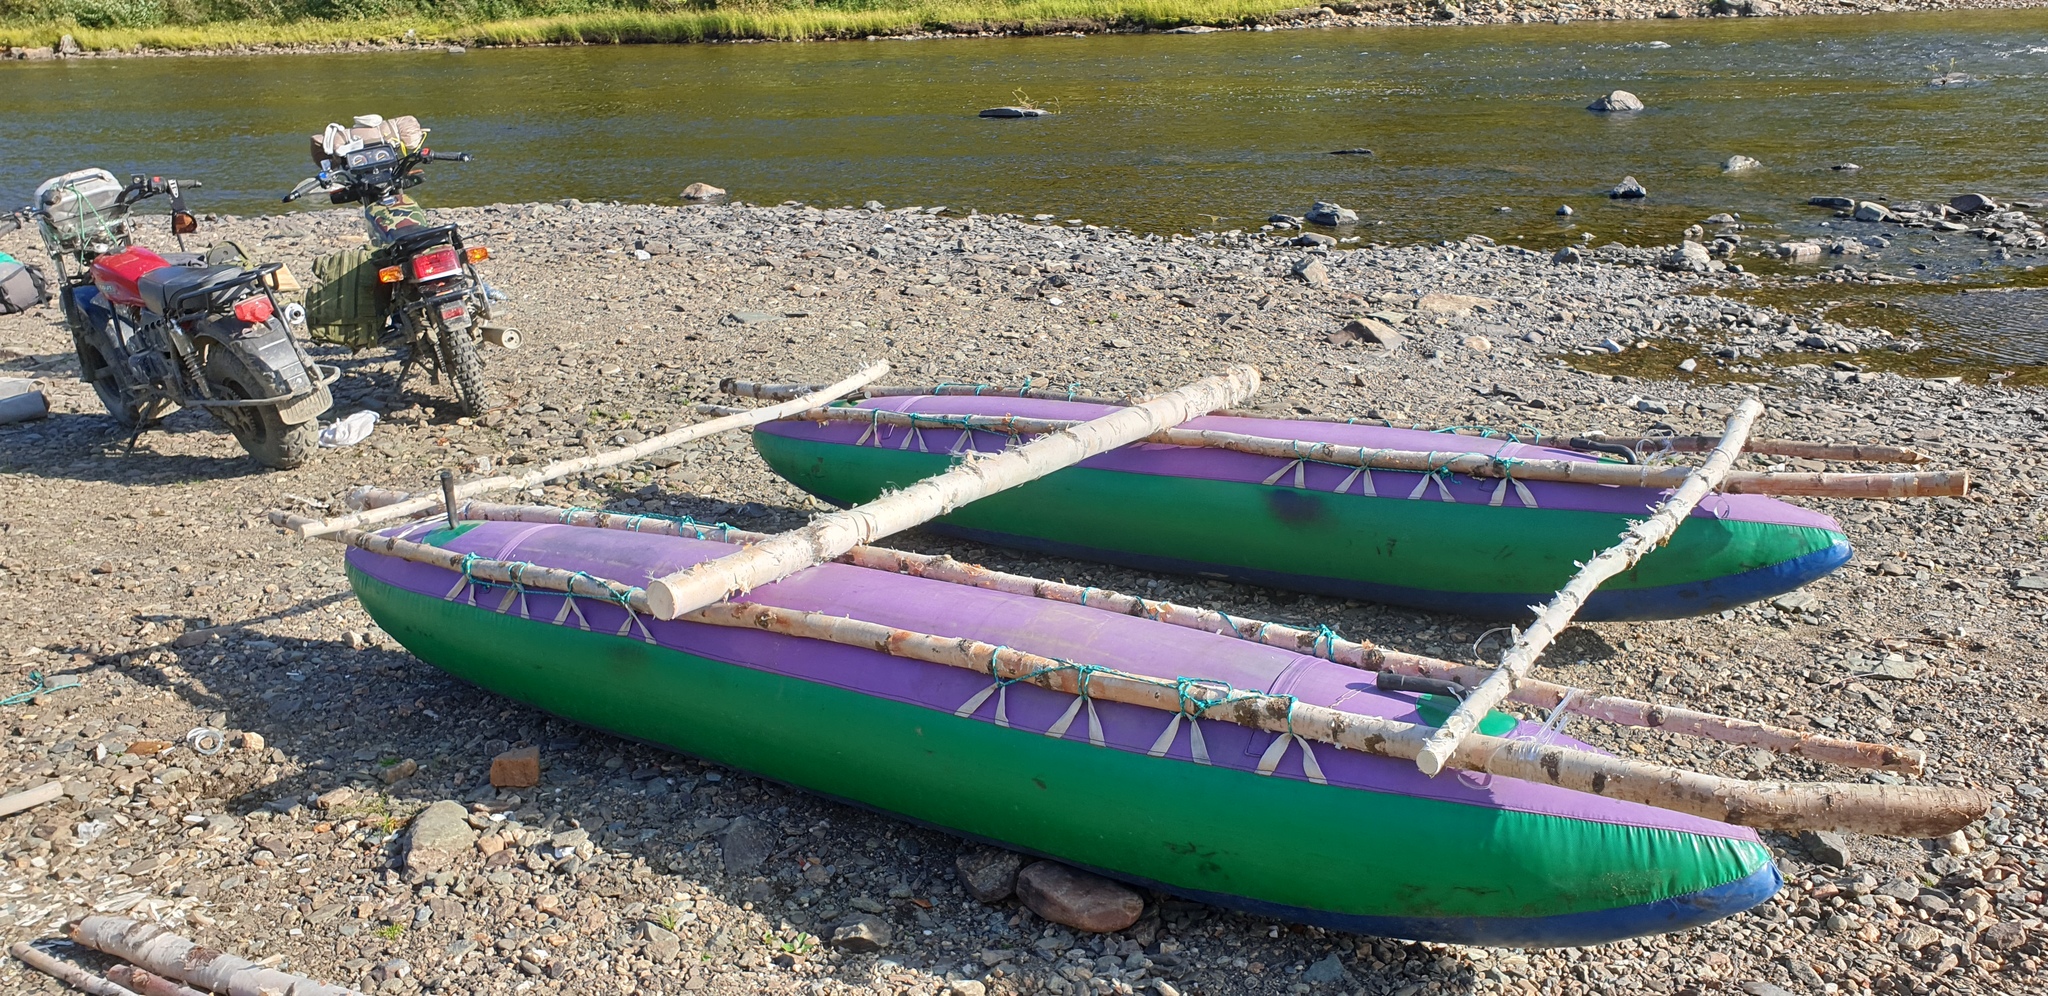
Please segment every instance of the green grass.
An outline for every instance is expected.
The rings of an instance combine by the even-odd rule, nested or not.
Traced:
[[[837,7],[767,0],[701,9],[657,10],[622,8],[500,19],[423,15],[333,19],[315,17],[210,19],[195,14],[192,23],[176,23],[155,0],[127,0],[120,9],[138,13],[123,15],[8,16],[22,0],[0,0],[0,46],[35,47],[52,45],[66,33],[88,51],[189,51],[261,46],[320,47],[356,42],[391,43],[412,40],[430,44],[492,45],[677,43],[748,39],[788,41],[906,34],[921,31],[1045,31],[1247,24],[1302,5],[1301,0],[988,0],[980,3],[919,0],[847,0]]]

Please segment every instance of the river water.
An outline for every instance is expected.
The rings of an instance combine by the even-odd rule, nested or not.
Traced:
[[[434,146],[477,154],[473,164],[437,165],[419,195],[428,204],[561,199],[671,201],[687,182],[708,181],[752,202],[916,204],[1055,217],[1157,232],[1258,227],[1272,211],[1301,212],[1320,197],[1359,211],[1365,241],[1430,240],[1480,234],[1544,249],[1577,242],[1666,243],[1711,212],[1736,211],[1766,239],[1843,233],[1829,211],[1804,206],[1814,194],[1929,201],[1968,191],[2048,202],[2048,10],[1897,15],[1007,39],[624,47],[0,64],[0,104],[0,203],[21,204],[41,178],[89,164],[202,179],[194,206],[241,213],[281,210],[275,198],[309,171],[304,135],[358,112],[413,113],[434,128]],[[1949,245],[1882,260],[1894,271],[2000,280],[2005,269],[1977,239],[1949,239]],[[1637,92],[1650,108],[1634,115],[1595,115],[1583,105],[1615,87]],[[1034,120],[980,120],[977,110],[1021,99],[1059,111]],[[1609,201],[1604,192],[1627,174],[1650,190],[1644,201]],[[1724,175],[1719,163],[1736,153],[1762,160],[1763,169]],[[1954,70],[1978,82],[1938,88],[1929,79]]]

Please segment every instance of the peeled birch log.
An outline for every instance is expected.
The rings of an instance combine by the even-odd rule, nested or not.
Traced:
[[[1988,794],[1949,787],[1827,783],[1746,782],[1572,748],[1472,734],[1455,743],[1448,766],[1541,783],[1759,829],[1829,829],[1918,838],[1938,837],[1971,824],[1989,808]],[[1431,740],[1428,727],[1295,702],[1290,697],[1100,670],[1088,673],[1089,696],[1291,735],[1375,755],[1405,759],[1418,757]],[[721,603],[686,614],[686,620],[822,640],[1031,683],[1067,694],[1081,693],[1080,666],[974,640],[923,634],[844,617],[744,603]]]
[[[78,966],[60,960],[25,942],[17,942],[10,947],[10,952],[17,960],[76,989],[94,996],[141,996],[113,981],[98,976]]]
[[[901,385],[870,386],[857,393],[864,397],[880,397],[926,395],[1012,397],[1058,400],[1122,407],[1133,403],[1129,398],[1110,398],[1080,394],[1070,390],[1025,387],[1016,389],[997,388],[987,385],[939,384],[925,387]],[[726,377],[718,386],[721,393],[742,397],[766,400],[782,400],[819,390],[816,385],[778,384],[761,384]]]
[[[1459,704],[1416,756],[1418,769],[1431,776],[1438,774],[1451,759],[1463,739],[1471,735],[1479,720],[1509,695],[1556,636],[1566,628],[1587,599],[1603,582],[1633,567],[1644,556],[1665,542],[1697,505],[1725,478],[1763,407],[1759,400],[1745,399],[1729,419],[1719,445],[1649,517],[1632,525],[1618,542],[1588,561],[1537,615],[1503,655],[1495,671]]]
[[[63,783],[59,781],[51,781],[31,789],[21,791],[0,798],[0,817],[4,817],[42,805],[60,798],[64,794]]]
[[[670,619],[840,556],[854,547],[923,523],[985,496],[1023,484],[1214,409],[1239,402],[1256,391],[1260,376],[1252,366],[1235,366],[1220,377],[1207,378],[1154,399],[1039,438],[1002,454],[972,456],[949,470],[856,507],[819,516],[808,525],[761,542],[735,553],[650,582],[647,588],[649,604],[658,618]]]
[[[1047,599],[1120,614],[1144,616],[1163,623],[1240,638],[1319,657],[1367,671],[1387,670],[1453,681],[1469,688],[1479,685],[1492,670],[1401,652],[1275,623],[1097,589],[1005,573],[943,557],[863,545],[838,558],[842,563],[961,585]],[[1527,678],[1510,695],[1513,700],[1619,725],[1661,730],[1852,767],[1919,775],[1924,772],[1925,754],[1921,751],[1792,730],[1755,722],[1617,696],[1575,694],[1571,687]],[[458,507],[458,518],[563,524],[744,543],[759,542],[770,534],[600,510],[468,502]],[[364,497],[374,505],[405,499],[404,492],[368,491]],[[452,558],[433,547],[422,547],[422,562],[445,565]]]
[[[226,996],[365,996],[359,990],[326,984],[298,975],[262,967],[238,957],[204,947],[152,923],[111,916],[87,916],[72,928],[71,937],[78,943],[132,963],[152,973]]]
[[[135,991],[140,996],[208,996],[208,994],[130,965],[118,964],[108,969],[107,976],[111,981]]]
[[[1575,438],[1535,431],[1526,436],[1520,431],[1512,432],[1456,426],[1437,427],[1420,424],[1398,425],[1390,420],[1311,415],[1281,415],[1242,409],[1227,409],[1212,414],[1236,417],[1368,425],[1579,449],[1585,449],[1584,445],[1573,445],[1583,439],[1627,447],[1639,451],[1659,451],[1675,453],[1693,453],[1711,450],[1720,437],[1710,436],[1661,436],[1630,439],[1592,434]],[[1839,444],[1768,438],[1751,439],[1744,451],[1755,454],[1841,462],[1891,463],[1921,463],[1929,459],[1916,449],[1884,444]]]
[[[496,585],[517,586],[565,593],[622,604],[633,604],[645,611],[644,594],[639,588],[586,574],[531,564],[485,559],[427,544],[355,529],[325,529],[305,534],[342,543],[375,553],[439,567]],[[320,521],[273,510],[268,517],[274,525],[297,531]]]
[[[1352,446],[1176,427],[1148,436],[1146,442],[1221,449],[1261,456],[1402,472],[1451,472],[1470,476],[1665,489],[1679,487],[1690,472],[1688,467],[1546,459],[1502,458],[1483,453],[1454,450],[1426,452]],[[1969,471],[1884,474],[1781,472],[1729,472],[1719,489],[1722,493],[1855,498],[1891,498],[1959,496],[1968,491]],[[837,421],[930,429],[960,428],[1014,435],[1053,432],[1079,423],[1073,421],[997,416],[928,415],[856,408],[818,408],[787,417],[787,421]],[[742,409],[699,404],[701,413],[731,413]]]
[[[463,482],[453,489],[459,499],[499,490],[528,488],[569,475],[623,464],[659,451],[724,431],[755,425],[834,400],[885,375],[891,367],[885,363],[876,363],[841,381],[787,402],[734,414],[661,434],[623,448],[549,464],[534,472],[518,476],[506,475]],[[395,520],[442,505],[440,495],[424,495],[396,505],[319,520],[310,520],[295,529],[303,537],[313,537],[328,532]]]

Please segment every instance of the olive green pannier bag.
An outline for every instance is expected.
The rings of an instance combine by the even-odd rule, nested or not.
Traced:
[[[317,341],[344,346],[357,351],[377,345],[384,323],[384,300],[389,291],[378,280],[377,268],[372,261],[375,251],[367,247],[355,247],[319,257],[313,264],[313,282],[305,297],[309,336]]]

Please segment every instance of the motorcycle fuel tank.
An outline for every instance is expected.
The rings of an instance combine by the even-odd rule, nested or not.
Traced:
[[[133,247],[118,253],[104,255],[94,259],[90,266],[91,278],[94,284],[99,287],[108,301],[116,305],[140,307],[143,303],[137,288],[138,282],[144,274],[171,265],[155,252],[143,247]]]

